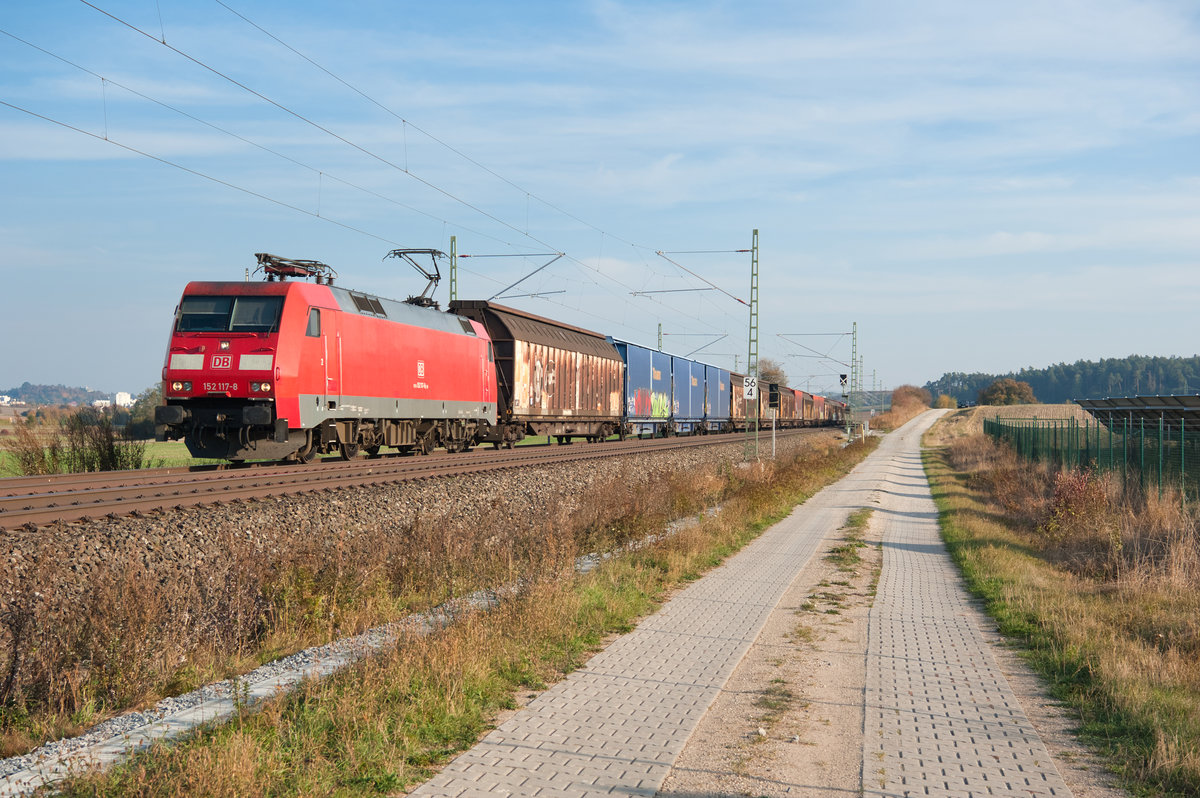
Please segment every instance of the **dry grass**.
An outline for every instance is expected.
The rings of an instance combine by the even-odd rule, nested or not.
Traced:
[[[526,579],[523,594],[485,615],[469,615],[435,635],[402,640],[394,649],[269,703],[261,713],[247,716],[174,747],[160,746],[104,776],[76,781],[66,789],[70,795],[240,795],[393,794],[425,778],[452,753],[472,745],[502,710],[513,707],[515,691],[541,688],[577,667],[613,633],[626,631],[674,588],[698,577],[789,511],[794,505],[846,472],[870,450],[860,445],[813,453],[785,466],[733,470],[720,480],[704,477],[722,496],[721,511],[629,555],[607,561],[600,569],[581,577],[569,577],[572,551],[564,546],[561,559],[547,558]],[[694,496],[698,485],[679,475],[652,514],[642,507],[638,533],[661,532],[665,506],[691,506],[695,499],[674,495],[674,491]]]
[[[23,424],[17,426],[12,436],[6,436],[0,444],[11,456],[6,461],[20,474],[29,475],[138,469],[144,466],[146,442],[132,439],[114,425],[112,417],[108,414],[86,406],[66,417],[64,426],[48,425],[34,428]]]
[[[212,551],[194,550],[186,563],[165,573],[146,562],[143,541],[120,538],[111,555],[94,559],[95,569],[83,580],[72,568],[72,553],[96,544],[71,538],[71,530],[42,530],[37,535],[63,535],[62,556],[40,560],[36,572],[22,574],[20,588],[0,615],[0,756],[23,752],[46,740],[73,734],[118,712],[223,679],[294,651],[364,630],[480,588],[570,571],[577,553],[610,549],[664,527],[669,519],[686,516],[772,481],[787,468],[731,469],[658,474],[636,492],[620,472],[589,490],[577,511],[551,510],[548,516],[513,515],[514,507],[493,509],[491,517],[420,517],[408,525],[380,521],[353,534],[329,534],[318,517],[286,539],[286,544],[266,546],[241,528],[215,528],[207,542]],[[807,471],[825,474],[806,458]]]
[[[1029,642],[1031,661],[1052,680],[1058,693],[1081,713],[1084,737],[1104,751],[1130,786],[1151,795],[1194,795],[1200,793],[1200,530],[1195,516],[1181,511],[1178,496],[1126,495],[1105,478],[1088,472],[1055,472],[1022,461],[984,437],[938,431],[934,437],[953,442],[927,457],[945,535],[971,584],[986,600],[1005,631]]]
[[[887,432],[893,431],[922,412],[929,409],[927,405],[907,404],[906,405],[894,406],[885,412],[871,417],[869,422],[871,429]]]

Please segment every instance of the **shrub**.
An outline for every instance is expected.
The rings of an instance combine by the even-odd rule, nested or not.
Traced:
[[[52,474],[66,472],[88,472],[137,469],[144,465],[146,442],[131,439],[126,433],[117,430],[110,415],[93,408],[83,408],[65,419],[62,430],[19,425],[13,440],[6,440],[2,446],[11,454],[18,473],[26,475]]]
[[[1113,521],[1109,507],[1108,490],[1105,481],[1092,470],[1063,470],[1054,475],[1053,488],[1048,517],[1040,526],[1040,530],[1052,540],[1060,541],[1069,540],[1085,544],[1092,541],[1099,542],[1113,555],[1119,554],[1122,546],[1118,527]]]
[[[890,410],[872,417],[870,423],[872,428],[887,431],[897,428],[930,406],[931,396],[927,390],[911,385],[901,385],[892,392],[892,400]]]
[[[61,459],[62,442],[57,433],[47,438],[28,425],[23,424],[16,427],[13,439],[4,441],[3,447],[11,456],[13,467],[18,474],[33,475],[60,473],[63,469]]]

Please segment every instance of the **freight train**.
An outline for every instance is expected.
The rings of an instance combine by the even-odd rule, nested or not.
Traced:
[[[844,403],[780,385],[760,385],[757,409],[743,398],[743,375],[486,301],[453,301],[444,313],[423,295],[401,302],[335,286],[333,270],[319,262],[290,260],[263,253],[257,256],[265,282],[189,282],[176,311],[162,373],[164,404],[155,409],[158,439],[183,439],[193,456],[237,461],[263,459],[307,462],[322,453],[338,453],[346,460],[390,446],[404,453],[429,453],[440,446],[453,453],[486,443],[509,448],[528,435],[598,442],[613,436],[699,434],[745,430],[748,420],[774,418],[781,427],[840,425],[846,412]]]

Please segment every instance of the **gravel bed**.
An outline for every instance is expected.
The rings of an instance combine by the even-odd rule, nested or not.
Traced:
[[[205,723],[220,722],[241,710],[256,707],[262,699],[282,690],[294,688],[307,678],[323,676],[394,645],[402,632],[422,634],[445,627],[465,612],[490,610],[498,606],[502,598],[515,594],[521,586],[514,584],[491,590],[482,590],[441,605],[428,612],[414,614],[398,622],[376,627],[362,634],[307,649],[265,664],[237,678],[210,684],[190,692],[160,700],[150,709],[126,713],[103,722],[76,737],[49,742],[29,753],[0,760],[0,796],[24,794],[86,766],[103,766],[119,760],[153,740],[165,740],[184,735]],[[575,562],[575,572],[584,575],[610,559],[651,545],[699,522],[694,516],[673,521],[663,533],[651,535],[613,550],[582,555]],[[188,713],[207,704],[210,712]],[[713,517],[720,508],[710,508],[703,514]]]
[[[142,517],[95,521],[0,533],[0,562],[9,564],[0,577],[0,616],[25,609],[31,624],[22,633],[26,644],[44,644],[53,637],[54,623],[92,605],[99,585],[130,569],[151,580],[155,590],[190,589],[190,595],[211,596],[245,573],[227,556],[232,545],[253,553],[258,566],[285,559],[295,549],[364,553],[383,536],[420,526],[503,532],[506,528],[540,532],[589,509],[589,499],[619,483],[630,496],[664,475],[714,473],[742,461],[741,437],[730,444],[624,457],[558,467],[529,467],[504,473],[443,478],[416,483],[381,485],[154,514]],[[276,660],[242,676],[159,701],[153,708],[121,714],[73,738],[51,742],[28,754],[0,760],[0,779],[71,753],[104,746],[113,751],[144,747],[153,739],[183,733],[192,727],[172,720],[209,706],[204,722],[237,712],[245,694],[255,702],[296,684],[307,675],[323,675],[392,643],[403,628],[430,628],[443,625],[464,609],[492,607],[506,589],[480,592],[407,619]],[[206,622],[199,608],[173,607],[197,638],[203,636]],[[13,628],[0,629],[0,666],[11,662]],[[808,436],[779,439],[780,458],[812,443]],[[618,552],[588,554],[576,561],[576,569],[584,573]],[[0,782],[0,795],[19,794],[17,785]],[[648,539],[627,546],[647,545]]]

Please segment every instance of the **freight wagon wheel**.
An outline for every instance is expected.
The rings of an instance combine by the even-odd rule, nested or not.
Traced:
[[[340,455],[342,459],[347,461],[355,459],[359,452],[359,445],[356,443],[341,443],[339,446]]]
[[[381,449],[381,445],[373,445],[365,449],[365,453],[372,458],[378,457]]]

